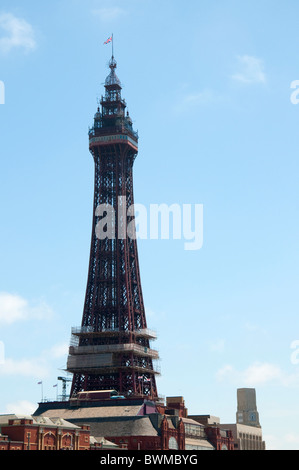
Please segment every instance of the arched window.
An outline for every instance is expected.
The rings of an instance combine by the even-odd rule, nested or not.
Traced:
[[[169,449],[174,450],[178,450],[178,445],[177,441],[174,437],[170,437],[169,442]]]

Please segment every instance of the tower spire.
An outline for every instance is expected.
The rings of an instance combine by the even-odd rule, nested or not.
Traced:
[[[113,32],[110,37],[104,42],[104,46],[105,44],[109,44],[111,41],[112,47],[112,59],[114,56],[114,51],[113,36]]]

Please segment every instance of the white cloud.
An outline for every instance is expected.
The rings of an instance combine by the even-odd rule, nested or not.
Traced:
[[[281,370],[279,366],[269,363],[258,363],[258,362],[251,365],[243,371],[238,371],[231,365],[226,365],[217,372],[216,375],[217,379],[221,381],[229,381],[240,386],[254,387],[275,382],[283,386],[299,385],[299,377],[298,372],[292,374],[288,374]]]
[[[29,320],[34,318],[37,319],[46,319],[51,317],[53,313],[50,307],[44,302],[39,302],[34,305],[29,304],[27,300],[18,295],[12,294],[5,292],[0,292],[0,324],[11,324],[20,321]]]
[[[45,364],[44,360],[37,358],[29,359],[23,358],[25,359],[16,360],[8,358],[5,358],[4,363],[0,367],[0,376],[5,375],[14,375],[30,377],[35,377],[42,378],[48,376],[47,368]]]
[[[0,376],[15,376],[13,375],[28,377],[32,377],[40,379],[48,377],[53,367],[55,367],[55,363],[56,359],[63,358],[68,354],[69,347],[67,343],[62,343],[51,346],[51,348],[43,350],[39,357],[27,358],[24,357],[20,359],[7,358],[4,356],[4,360],[0,362]]]
[[[54,359],[63,357],[68,354],[69,346],[69,344],[67,343],[61,343],[63,344],[59,344],[55,345],[50,349],[49,354],[50,357],[54,358]]]
[[[28,401],[24,400],[22,400],[15,403],[8,403],[6,406],[6,413],[9,414],[15,414],[21,416],[25,416],[32,415],[35,411],[37,407],[37,405]]]
[[[220,381],[224,380],[228,378],[232,381],[232,380],[236,375],[236,373],[234,369],[231,365],[228,364],[224,366],[219,370],[218,370],[216,374],[216,378]]]
[[[122,16],[125,12],[124,10],[118,7],[104,7],[92,10],[92,14],[97,17],[102,21],[104,22],[111,21],[115,20]]]
[[[5,323],[9,324],[19,320],[24,319],[26,308],[27,310],[27,302],[22,298],[16,295],[13,295],[6,293],[1,292],[0,295],[0,323]]]
[[[0,50],[5,53],[9,52],[14,48],[22,48],[26,51],[30,51],[36,49],[36,42],[34,36],[34,32],[32,26],[25,20],[17,17],[9,13],[4,13],[0,15],[0,30],[4,31],[4,36],[0,37]]]
[[[262,60],[253,56],[243,55],[245,56],[239,56],[238,59],[240,69],[238,73],[235,74],[231,77],[236,81],[249,84],[254,83],[264,83],[266,80],[266,76],[264,72],[264,65]]]
[[[279,367],[275,365],[267,363],[260,363],[262,364],[257,363],[252,365],[247,368],[243,375],[245,384],[250,385],[257,385],[266,383],[270,381],[277,380],[280,382],[283,380],[283,374]]]

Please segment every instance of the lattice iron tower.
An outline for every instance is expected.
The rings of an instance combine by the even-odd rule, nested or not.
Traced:
[[[133,164],[138,152],[138,135],[133,129],[132,122],[121,94],[122,87],[115,71],[117,64],[112,54],[109,65],[110,72],[105,81],[105,94],[94,117],[94,124],[89,133],[89,148],[94,160],[95,170],[93,217],[91,247],[88,277],[82,322],[81,327],[72,329],[72,336],[67,365],[67,370],[73,374],[71,397],[81,391],[102,390],[115,390],[124,396],[157,398],[156,375],[157,371],[153,364],[158,357],[158,352],[150,348],[150,341],[156,339],[156,334],[147,327],[140,277],[134,216],[131,211],[134,203],[133,190]],[[98,225],[102,225],[103,231],[99,234]],[[131,229],[129,236],[126,229],[129,225]]]

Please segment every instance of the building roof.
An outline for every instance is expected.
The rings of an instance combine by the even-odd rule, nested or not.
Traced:
[[[75,408],[53,409],[49,409],[40,415],[38,416],[46,416],[52,418],[58,416],[66,420],[81,419],[99,418],[120,417],[133,416],[137,416],[143,406],[139,404],[137,405],[111,406],[103,406],[85,407]]]
[[[174,426],[172,421],[170,417],[167,416],[167,421],[169,429],[175,429],[175,426]]]
[[[118,445],[108,440],[103,437],[101,437],[95,438],[94,436],[90,436],[90,443],[91,445],[98,444],[102,444],[100,445],[104,448],[118,448]]]
[[[106,439],[110,437],[129,436],[158,436],[158,432],[154,427],[149,417],[147,416],[143,416],[139,417],[114,419],[108,419],[104,421],[91,421],[88,423],[90,427],[91,434],[97,439],[104,435]]]
[[[206,427],[203,424],[190,418],[182,418],[182,420],[184,423],[185,424],[195,425],[203,428]]]
[[[37,417],[32,417],[35,425],[36,424],[50,426],[61,427],[74,428],[78,428],[78,426],[61,418],[62,417],[54,417],[52,418],[43,416],[39,416]]]
[[[190,418],[195,420],[203,424],[211,425],[216,424],[216,425],[220,424],[220,418],[212,415],[189,415]]]
[[[0,415],[0,426],[2,425],[6,425],[10,419],[20,419],[17,415],[13,414],[3,414],[5,415]]]
[[[19,420],[28,419],[32,420],[34,425],[43,425],[49,427],[55,427],[74,428],[78,429],[78,426],[59,417],[37,416],[25,415],[8,414],[4,415],[0,415],[0,426],[6,426],[10,420]]]

